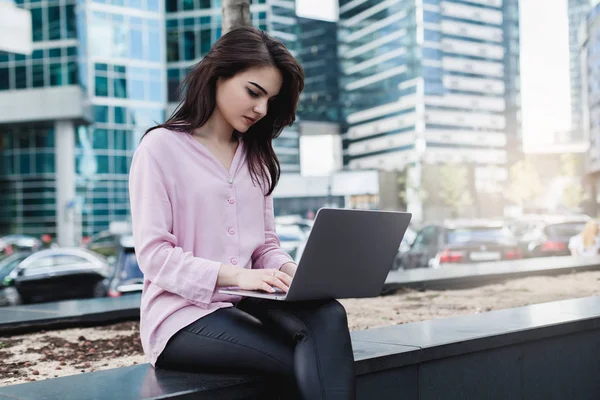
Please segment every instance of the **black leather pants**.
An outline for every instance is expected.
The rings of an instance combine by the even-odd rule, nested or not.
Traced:
[[[355,399],[355,374],[353,354],[345,309],[338,301],[283,302],[251,298],[245,298],[235,307],[220,309],[200,319],[184,328],[171,338],[157,361],[157,368],[183,369],[201,372],[212,372],[258,374],[273,377],[274,385],[290,388],[304,399]]]

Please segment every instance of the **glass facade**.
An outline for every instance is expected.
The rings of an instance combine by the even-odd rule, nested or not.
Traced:
[[[409,104],[405,107],[390,107],[403,94],[414,94],[414,88],[399,88],[402,83],[420,75],[416,37],[416,22],[417,14],[414,1],[405,0],[397,2],[391,2],[387,5],[375,0],[360,2],[341,0],[339,4],[340,15],[338,40],[341,74],[339,83],[342,114],[342,129],[346,131],[344,163],[354,168],[370,167],[362,163],[364,159],[372,159],[383,153],[392,153],[406,148],[404,143],[393,144],[389,142],[384,147],[370,144],[380,138],[415,130],[415,121],[407,121],[406,125],[379,125],[379,121],[393,121],[415,111],[415,104]]]
[[[593,173],[597,192],[600,187],[600,77],[600,40],[600,3],[591,10],[587,23],[586,39],[581,49],[581,53],[585,76],[584,82],[585,100],[583,111],[584,118],[582,124],[589,137],[590,144],[588,156],[588,173]]]
[[[94,123],[76,132],[75,168],[78,177],[77,192],[82,204],[82,233],[88,236],[108,228],[110,222],[127,220],[129,216],[129,206],[127,186],[129,165],[138,142],[148,127],[164,121],[167,97],[166,90],[164,13],[159,0],[107,0],[88,3],[81,16],[84,36],[88,38],[84,61],[86,88],[93,109]],[[90,177],[89,167],[92,166],[93,173]]]
[[[53,121],[40,121],[35,123],[25,123],[20,125],[0,126],[0,195],[3,205],[0,214],[0,233],[22,233],[36,235],[47,233],[56,235],[56,186],[55,163],[55,137]],[[43,0],[31,1],[15,0],[17,6],[30,10],[32,19],[33,51],[31,55],[0,53],[0,93],[8,90],[39,89],[81,84],[80,60],[81,56],[80,39],[77,33],[76,2],[72,0]]]
[[[54,129],[46,127],[34,127],[26,129],[0,129],[0,152],[2,160],[0,167],[0,197],[2,206],[0,210],[0,232],[24,232],[35,235],[41,235],[45,233],[54,234],[56,229],[55,178]]]
[[[504,0],[503,8],[504,16],[503,24],[504,34],[504,45],[505,49],[504,64],[505,72],[504,76],[506,109],[505,111],[507,140],[507,148],[510,162],[520,157],[522,141],[521,106],[520,54],[520,36],[519,7],[518,0]]]
[[[298,112],[298,117],[303,120],[333,122],[338,123],[340,119],[339,96],[339,87],[338,80],[339,76],[337,46],[337,24],[332,22],[298,18],[300,29],[298,57],[302,64],[305,74],[305,86],[300,101]]]
[[[142,134],[150,126],[165,120],[166,90],[164,15],[158,0],[124,0],[80,2],[75,8],[75,1],[49,1],[19,2],[20,6],[32,9],[34,50],[31,56],[0,55],[0,90],[35,88],[78,84],[87,94],[93,114],[93,124],[83,127],[75,126],[75,152],[76,192],[82,208],[82,233],[88,236],[108,228],[111,221],[121,221],[129,218],[129,205],[127,188],[128,170],[134,150]],[[56,233],[54,121],[40,121],[35,128],[28,124],[2,129],[2,166],[0,182],[6,206],[0,217],[0,232],[17,232],[29,234]]]
[[[29,56],[4,53],[0,55],[0,91],[9,90],[46,87],[55,86],[72,85],[78,83],[77,48],[75,44],[71,46],[60,46],[44,49],[37,49]]]
[[[509,154],[518,153],[521,141],[518,1],[514,0],[463,1],[457,0],[404,0],[392,2],[340,0],[339,51],[342,73],[340,83],[344,127],[346,132],[344,162],[352,168],[380,168],[401,170],[418,160],[414,144],[418,138],[426,143],[428,161],[433,163],[449,161],[448,154],[456,162],[505,165]]]
[[[82,211],[82,234],[88,236],[108,228],[111,221],[121,221],[129,219],[128,170],[135,149],[147,127],[165,121],[168,111],[179,99],[178,87],[190,66],[199,61],[221,35],[221,0],[215,0],[31,0],[16,0],[17,6],[32,10],[34,50],[30,56],[0,53],[0,91],[72,85],[77,85],[83,89],[91,106],[93,121],[89,126],[75,126],[75,151],[76,195]],[[43,121],[3,127],[0,120],[0,190],[4,206],[0,214],[0,233],[56,234],[56,190],[54,121]],[[293,54],[298,55],[298,27],[293,0],[252,0],[251,11],[252,24],[283,41]],[[274,145],[284,172],[299,172],[299,135],[295,127],[285,129]]]
[[[56,0],[32,1],[16,0],[15,3],[20,7],[30,10],[32,19],[32,39],[34,43],[34,52],[29,56],[0,52],[0,91],[78,84],[77,49],[78,42],[76,33],[75,0]]]
[[[582,85],[579,38],[579,30],[582,24],[584,24],[587,16],[591,9],[591,0],[568,0],[569,47],[570,61],[571,112],[572,126],[571,140],[583,140],[582,113]]]

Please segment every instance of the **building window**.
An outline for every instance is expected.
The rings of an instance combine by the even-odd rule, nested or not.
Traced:
[[[108,90],[108,78],[99,76],[95,76],[95,95],[101,97],[106,97],[109,95]]]
[[[8,67],[0,67],[0,90],[6,90],[10,89],[10,85],[9,78],[10,75]]]
[[[101,106],[95,105],[94,108],[95,118],[95,122],[100,123],[107,123],[109,122],[108,117],[108,106]]]

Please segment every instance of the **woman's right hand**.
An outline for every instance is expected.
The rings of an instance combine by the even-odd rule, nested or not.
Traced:
[[[287,293],[289,289],[292,279],[289,275],[276,269],[243,269],[238,272],[237,286],[244,290],[262,290],[270,293],[274,292],[273,287],[276,287]]]

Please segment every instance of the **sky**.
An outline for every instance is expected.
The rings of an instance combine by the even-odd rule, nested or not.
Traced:
[[[296,11],[298,15],[303,17],[319,19],[331,21],[337,20],[338,14],[338,0],[296,0]]]
[[[571,124],[570,109],[570,89],[568,39],[567,0],[520,0],[521,21],[521,65],[522,117],[524,147],[537,147],[552,140],[554,132],[568,130]],[[337,20],[337,0],[297,0],[297,13],[301,16],[327,20]],[[307,138],[306,148],[316,148],[323,144],[317,144],[319,139]],[[314,140],[314,147],[309,143]]]
[[[540,145],[552,140],[552,132],[568,130],[571,123],[570,86],[568,34],[567,0],[521,0],[521,65],[522,115],[523,133],[525,147]],[[539,10],[543,10],[543,19]]]

